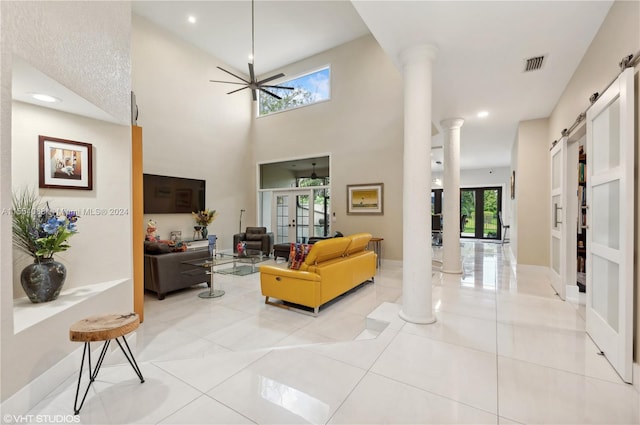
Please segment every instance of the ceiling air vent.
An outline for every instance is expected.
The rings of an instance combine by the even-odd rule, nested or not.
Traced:
[[[539,57],[535,57],[527,59],[526,58],[526,63],[524,72],[534,71],[537,70],[541,69],[543,64],[544,56],[537,56]]]

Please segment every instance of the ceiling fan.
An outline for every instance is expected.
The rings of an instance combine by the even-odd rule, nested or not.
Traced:
[[[229,74],[242,81],[240,82],[213,80],[209,80],[211,82],[233,84],[241,85],[245,86],[227,93],[228,95],[248,88],[251,89],[253,102],[257,100],[257,92],[258,90],[271,96],[279,100],[283,98],[269,90],[274,88],[288,90],[294,90],[294,88],[290,87],[275,85],[267,85],[267,83],[285,76],[283,72],[259,81],[257,81],[254,72],[254,13],[254,0],[251,0],[251,6],[252,34],[251,60],[248,64],[250,79],[249,81],[219,66],[217,68],[228,74]]]

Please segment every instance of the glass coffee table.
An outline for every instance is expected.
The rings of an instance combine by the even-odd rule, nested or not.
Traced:
[[[205,274],[210,275],[210,283],[209,290],[197,294],[201,298],[216,298],[224,295],[226,291],[214,288],[214,275],[217,273],[225,274],[244,275],[256,272],[255,263],[264,260],[265,256],[261,251],[246,250],[244,254],[240,255],[236,253],[217,253],[210,257],[192,260],[184,261],[183,264],[194,266],[194,269],[182,273],[200,274],[202,268],[206,269]],[[239,272],[242,270],[236,264],[243,263],[250,264],[250,272]],[[231,264],[233,268],[224,270],[216,269],[217,266],[227,265]]]
[[[225,291],[214,288],[214,275],[216,272],[214,267],[225,264],[229,264],[233,262],[233,260],[216,256],[184,261],[183,263],[194,267],[193,269],[182,272],[192,275],[202,274],[202,268],[207,269],[204,274],[210,275],[210,281],[209,290],[198,294],[199,298],[216,298],[224,295]]]
[[[233,268],[227,271],[226,274],[243,275],[251,274],[256,272],[256,263],[262,262],[266,256],[262,251],[256,250],[245,250],[242,254],[234,253],[217,253],[216,256],[223,260],[230,259],[233,264]],[[237,263],[251,265],[244,270],[237,266]],[[226,272],[221,270],[221,274]]]

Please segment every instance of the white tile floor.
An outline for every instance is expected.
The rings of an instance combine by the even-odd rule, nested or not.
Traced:
[[[438,321],[431,325],[408,324],[397,317],[402,289],[402,268],[385,263],[374,281],[322,309],[316,318],[266,305],[259,292],[259,274],[240,277],[216,274],[216,283],[227,293],[219,299],[197,298],[204,286],[168,295],[162,302],[148,294],[145,306],[145,321],[137,331],[136,357],[147,382],[140,384],[129,365],[113,352],[108,357],[79,415],[82,424],[160,423],[165,424],[275,424],[302,423],[362,424],[366,423],[407,424],[445,423],[502,424],[639,424],[640,396],[633,387],[622,382],[585,334],[584,307],[558,300],[544,275],[525,271],[514,274],[501,245],[466,241],[462,245],[464,272],[461,276],[434,274],[433,299]],[[77,374],[72,376],[28,414],[71,414]],[[387,327],[381,326],[381,318],[392,321]]]

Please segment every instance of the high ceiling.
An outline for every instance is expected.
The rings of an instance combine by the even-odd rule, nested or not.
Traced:
[[[508,166],[519,121],[548,117],[608,12],[613,1],[359,1],[337,0],[321,1],[299,0],[293,1],[255,0],[255,66],[257,75],[264,75],[276,69],[362,36],[370,32],[402,72],[399,54],[408,47],[428,43],[440,49],[433,68],[433,122],[438,129],[442,119],[457,117],[465,119],[461,132],[461,167],[467,169]],[[133,13],[143,16],[220,59],[224,68],[230,66],[245,76],[251,45],[251,2],[247,0],[224,1],[133,1]],[[28,66],[14,70],[14,98],[22,93],[42,91],[29,86],[47,84],[41,76],[29,76]],[[545,56],[542,69],[524,73],[525,59],[541,55]],[[434,137],[433,161],[442,160],[442,132]],[[212,75],[211,79],[226,79],[227,75],[220,71],[220,75]],[[477,113],[483,110],[490,114],[485,118],[478,118]],[[83,111],[90,109],[81,103],[76,110]],[[64,99],[61,109],[74,103]],[[195,23],[188,22],[189,15],[195,17]],[[24,96],[23,101],[35,103]],[[67,96],[62,92],[53,96]],[[434,171],[442,167],[434,164]]]
[[[260,75],[359,37],[370,32],[402,71],[398,53],[411,46],[427,43],[435,45],[439,50],[433,73],[433,123],[438,127],[441,120],[458,116],[465,120],[461,133],[461,168],[508,167],[518,121],[548,117],[613,3],[609,1],[354,1],[343,0],[321,1],[283,1],[257,0],[255,4],[255,72]],[[251,2],[246,0],[228,1],[134,1],[134,11],[220,59],[245,75],[248,54],[251,50]],[[524,73],[526,58],[545,56],[542,69]],[[442,145],[442,132],[433,139],[433,145]],[[441,158],[442,149],[434,149],[434,161]],[[488,117],[482,119],[477,117],[479,111],[489,111]],[[187,22],[189,16],[195,17],[196,23]],[[222,74],[211,78],[226,77]]]

